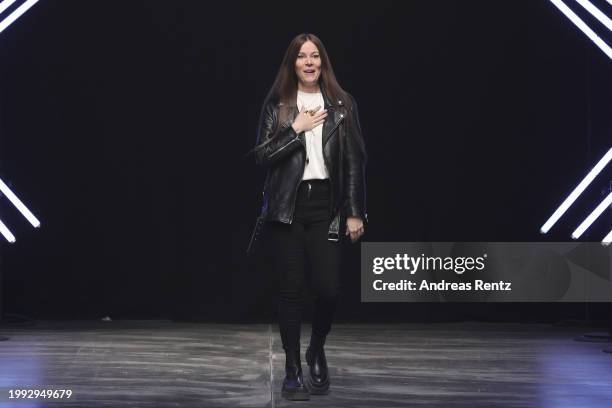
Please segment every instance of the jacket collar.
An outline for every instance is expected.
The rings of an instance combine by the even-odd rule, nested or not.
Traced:
[[[322,143],[324,147],[329,140],[330,140],[332,135],[339,124],[343,120],[344,116],[344,104],[342,100],[335,101],[335,103],[332,103],[332,100],[326,92],[323,86],[321,86],[321,92],[323,96],[325,107],[328,111],[328,115],[325,120],[323,125],[322,138],[323,136]]]
[[[332,101],[330,97],[327,93],[323,85],[321,85],[321,93],[322,93],[326,109],[340,107],[344,106],[344,102],[342,100],[338,100],[333,102]]]
[[[331,100],[324,88],[325,87],[321,86],[321,91],[324,101],[325,110],[326,109],[330,110],[330,107],[333,107],[332,101]]]

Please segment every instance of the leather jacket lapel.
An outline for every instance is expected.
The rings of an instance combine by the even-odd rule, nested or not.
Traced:
[[[324,98],[325,109],[327,109],[328,115],[325,120],[323,125],[322,136],[322,144],[324,147],[331,137],[337,127],[342,120],[344,115],[340,112],[342,111],[338,109],[332,104],[330,98],[322,88],[323,99]]]
[[[344,116],[341,112],[332,107],[328,111],[328,115],[324,123],[323,130],[323,135],[322,144],[324,147],[331,138],[341,121],[343,120]]]

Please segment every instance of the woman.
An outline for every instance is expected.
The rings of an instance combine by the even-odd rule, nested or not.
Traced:
[[[275,267],[279,273],[280,289],[278,308],[280,335],[286,358],[286,374],[282,388],[282,395],[289,400],[309,399],[309,394],[327,394],[329,387],[329,377],[324,348],[325,339],[330,331],[338,295],[340,266],[340,227],[345,222],[345,235],[354,243],[364,234],[365,208],[365,149],[358,118],[357,106],[353,98],[338,85],[324,44],[313,34],[300,34],[292,40],[284,56],[281,66],[263,107],[255,150],[256,162],[267,167],[262,214],[272,247]],[[302,300],[307,258],[311,267],[309,276],[315,299],[311,338],[305,357],[310,370],[305,383],[302,374],[300,355],[300,333]]]

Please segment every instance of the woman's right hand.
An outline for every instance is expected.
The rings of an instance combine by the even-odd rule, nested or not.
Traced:
[[[300,133],[302,132],[311,130],[316,127],[322,124],[327,116],[327,110],[323,109],[324,110],[317,111],[312,115],[307,111],[303,107],[301,112],[300,111],[293,123],[292,126],[296,133]]]

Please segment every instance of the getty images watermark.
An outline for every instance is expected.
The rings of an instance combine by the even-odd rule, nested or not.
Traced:
[[[451,271],[458,274],[474,270],[481,271],[485,269],[486,254],[480,257],[456,257],[426,256],[422,254],[417,257],[397,253],[394,257],[374,257],[372,270],[374,274],[381,274],[386,271],[392,270],[405,271],[411,275],[420,270],[425,271]],[[376,279],[373,283],[373,288],[378,291],[385,290],[424,290],[428,291],[433,290],[476,290],[511,290],[511,282],[486,282],[480,279],[476,279],[472,282],[432,282],[425,279],[420,280],[420,284],[412,280],[403,279],[398,282],[386,282],[382,279]]]
[[[361,284],[362,302],[427,302],[450,301],[475,302],[552,302],[608,302],[612,301],[611,266],[611,247],[605,247],[598,243],[577,243],[567,242],[545,243],[461,242],[421,243],[381,243],[363,242],[361,254]]]

